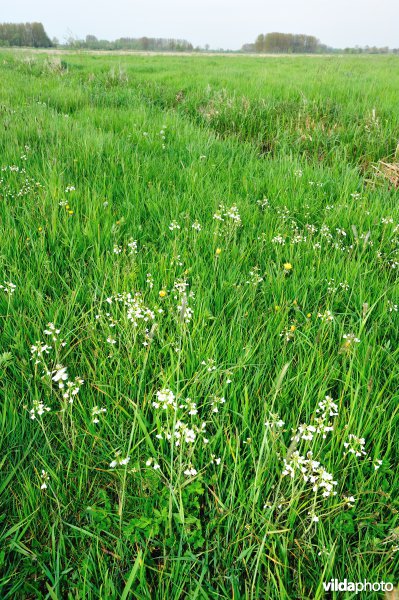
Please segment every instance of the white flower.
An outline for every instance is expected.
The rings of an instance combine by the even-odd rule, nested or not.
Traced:
[[[117,452],[115,455],[115,459],[109,464],[110,468],[114,468],[117,466],[124,466],[128,464],[130,460],[130,457],[128,456],[124,458],[121,458],[120,453],[121,452]]]
[[[45,470],[42,469],[41,473],[41,477],[42,483],[40,487],[42,489],[47,489],[47,482],[48,482],[50,478],[48,474]]]
[[[16,288],[16,285],[11,282],[4,281],[4,285],[0,285],[0,289],[3,289],[5,293],[10,295],[14,293]]]
[[[133,255],[138,253],[138,242],[132,238],[130,238],[130,240],[127,245],[128,246],[130,250],[129,254]]]
[[[324,400],[318,403],[318,409],[316,409],[316,413],[320,414],[321,413],[324,419],[328,416],[337,416],[338,414],[338,408],[337,404],[333,401],[332,397],[328,395],[326,395]]]
[[[239,227],[241,224],[241,218],[238,209],[236,205],[233,205],[229,208],[227,208],[222,204],[219,205],[219,210],[213,215],[213,219],[222,222],[224,222],[226,218],[230,224],[234,227]]]
[[[146,278],[146,282],[149,286],[151,290],[154,286],[154,281],[153,277],[151,273],[147,273]]]
[[[344,454],[345,457],[348,454],[353,454],[357,457],[365,456],[368,454],[365,450],[365,439],[357,437],[353,434],[349,434],[348,438],[348,442],[344,442],[344,447],[348,450]]]
[[[283,236],[279,234],[274,237],[273,236],[272,240],[271,240],[273,244],[284,245],[285,245],[285,240]]]
[[[193,476],[197,475],[197,470],[193,467],[191,463],[190,463],[187,468],[188,469],[184,470],[184,474],[187,476]]]
[[[335,319],[334,318],[330,310],[326,310],[324,313],[320,313],[320,311],[317,316],[324,322],[331,322]]]
[[[64,387],[64,383],[63,382],[68,380],[68,377],[67,368],[62,366],[63,365],[57,365],[56,370],[53,371],[53,375],[52,380],[57,383],[59,383],[59,388],[63,388]]]
[[[174,220],[170,223],[169,228],[169,230],[172,231],[179,229],[181,229],[180,225]]]
[[[164,388],[156,393],[157,401],[155,401],[151,404],[156,408],[161,408],[165,410],[168,408],[171,408],[176,411],[177,407],[177,403],[176,402],[174,393],[170,389]]]
[[[356,337],[357,336],[353,333],[343,334],[343,338],[345,341],[341,349],[342,352],[348,352],[353,348],[355,344],[359,344],[360,343],[360,339]]]
[[[311,518],[311,521],[314,522],[319,522],[319,517],[313,512],[308,512],[308,514]]]
[[[49,412],[51,409],[42,402],[38,400],[34,400],[32,409],[29,412],[31,420],[35,420],[37,416],[42,416],[45,412]]]
[[[355,496],[344,496],[344,501],[346,505],[350,508],[354,505],[356,501],[354,497]]]
[[[99,423],[99,418],[97,417],[101,415],[101,414],[106,412],[106,408],[99,408],[98,406],[94,406],[96,407],[93,407],[91,413],[93,418],[92,421],[95,424]]]
[[[261,199],[263,200],[257,200],[256,202],[258,206],[262,209],[268,208],[270,205],[269,200],[266,198]]]
[[[199,222],[197,221],[196,221],[192,224],[192,228],[197,231],[201,231],[201,226]]]
[[[51,322],[47,324],[47,329],[44,330],[44,334],[50,336],[52,336],[52,340],[55,341],[57,340],[57,336],[59,335],[60,331],[60,329],[57,329],[55,325]]]
[[[67,381],[65,388],[65,392],[62,395],[63,399],[67,400],[72,405],[75,396],[79,393],[80,387],[85,381],[79,377],[76,377],[74,381]],[[59,388],[60,387],[64,388],[64,384],[59,384]]]
[[[260,276],[260,270],[258,266],[254,266],[253,269],[249,271],[249,280],[246,281],[247,284],[251,284],[255,286],[262,282],[264,278]]]
[[[308,440],[309,441],[313,439],[313,435],[316,431],[316,429],[313,425],[301,424],[298,429],[298,431],[294,436],[292,439],[297,438],[295,439],[299,439]]]
[[[279,414],[272,413],[270,414],[271,420],[265,422],[265,426],[269,428],[275,428],[273,427],[281,428],[284,426],[285,422],[280,419],[278,415]]]

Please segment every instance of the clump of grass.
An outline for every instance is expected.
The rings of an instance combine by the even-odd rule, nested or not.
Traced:
[[[378,177],[387,180],[392,187],[397,188],[399,187],[399,163],[390,163],[379,161],[378,165],[375,168]]]

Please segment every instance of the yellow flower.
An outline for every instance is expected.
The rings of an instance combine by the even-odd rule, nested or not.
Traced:
[[[160,290],[159,295],[162,299],[163,298],[167,295],[167,292],[164,290]]]
[[[217,248],[216,250],[216,254],[217,256],[221,254],[222,251],[221,248]]]
[[[68,212],[71,216],[72,214],[73,216],[74,212],[73,210],[69,210]]]
[[[280,310],[280,306],[279,305],[275,305],[274,309],[275,309],[276,312]]]
[[[290,328],[290,331],[293,332],[296,330],[296,326],[294,325],[293,324]]]
[[[312,314],[313,313],[307,313],[306,317],[307,315],[307,318],[311,318]]]
[[[40,226],[38,229],[39,233],[40,232],[42,231],[42,227]]]
[[[288,272],[288,271],[292,270],[293,267],[291,263],[287,262],[285,264],[284,262],[283,268],[284,266],[284,270]]]

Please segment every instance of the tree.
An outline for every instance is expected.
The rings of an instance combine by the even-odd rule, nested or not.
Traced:
[[[12,23],[6,23],[0,24],[0,45],[39,47],[51,47],[53,44],[47,35],[45,31],[42,23],[35,22],[33,23],[18,24]]]
[[[255,42],[255,48],[256,52],[264,52],[265,48],[265,38],[264,34],[259,34]]]

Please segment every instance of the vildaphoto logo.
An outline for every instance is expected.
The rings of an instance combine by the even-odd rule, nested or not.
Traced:
[[[365,580],[362,582],[353,582],[346,579],[340,581],[337,579],[332,579],[327,582],[323,582],[323,586],[325,591],[336,592],[343,592],[348,591],[358,593],[369,591],[379,592],[380,591],[385,592],[389,592],[393,591],[394,587],[393,583],[387,582],[369,582]]]

